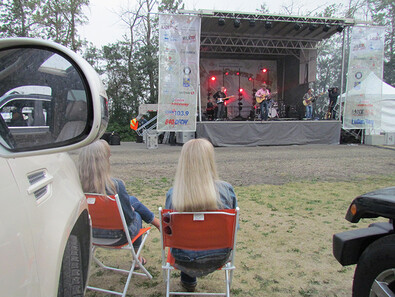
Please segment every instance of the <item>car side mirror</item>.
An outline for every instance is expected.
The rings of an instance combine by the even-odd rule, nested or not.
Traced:
[[[102,84],[97,74],[89,64],[75,53],[60,45],[47,41],[25,38],[0,40],[0,156],[19,156],[63,151],[76,148],[88,143],[101,136],[107,126],[108,118],[108,108],[107,97]]]

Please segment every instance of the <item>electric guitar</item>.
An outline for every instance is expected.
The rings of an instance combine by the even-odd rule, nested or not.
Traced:
[[[223,103],[225,101],[230,99],[231,98],[235,97],[236,96],[232,95],[224,98],[218,98],[217,101],[217,105],[219,103]]]
[[[310,105],[313,101],[314,103],[316,99],[316,97],[318,97],[324,94],[326,92],[323,92],[317,95],[312,95],[312,96],[308,98],[303,100],[303,105],[306,106]]]
[[[257,103],[260,103],[266,100],[268,100],[268,99],[269,96],[273,96],[277,94],[277,92],[272,92],[274,93],[266,94],[265,94],[261,96],[256,96],[256,99]]]

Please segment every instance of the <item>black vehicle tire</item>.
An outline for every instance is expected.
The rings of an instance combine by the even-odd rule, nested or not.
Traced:
[[[83,277],[81,261],[81,250],[80,243],[77,236],[71,234],[66,246],[65,251],[63,256],[61,272],[59,282],[58,297],[82,297],[84,293]]]
[[[373,281],[386,282],[391,291],[395,293],[395,235],[390,235],[379,239],[368,246],[362,254],[359,260],[354,274],[353,291],[353,297],[374,297],[379,295],[372,290]]]

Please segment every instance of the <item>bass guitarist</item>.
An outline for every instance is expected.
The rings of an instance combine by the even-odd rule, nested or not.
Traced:
[[[261,120],[263,121],[267,121],[268,117],[269,105],[269,101],[271,98],[271,94],[267,87],[266,83],[262,83],[261,88],[257,91],[255,95],[257,103],[260,103],[261,116]]]
[[[225,93],[225,87],[223,86],[222,85],[221,89],[214,94],[213,97],[216,101],[217,107],[217,119],[215,120],[222,120],[228,116],[225,113],[225,100],[226,100],[234,96],[227,97]]]
[[[304,94],[303,99],[303,104],[305,105],[306,109],[306,119],[312,119],[313,117],[313,107],[312,103],[315,101],[316,97],[315,95],[314,97],[313,90],[310,88],[308,88],[307,93]]]

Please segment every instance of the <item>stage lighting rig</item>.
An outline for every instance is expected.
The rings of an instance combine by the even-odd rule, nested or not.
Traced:
[[[220,26],[224,26],[225,24],[225,19],[223,18],[219,18],[218,21],[218,25]]]
[[[269,30],[270,29],[272,28],[272,22],[268,21],[266,21],[264,25],[265,29]]]
[[[330,25],[326,24],[325,24],[323,28],[324,33],[325,32],[328,32],[330,29]]]
[[[235,19],[234,22],[234,26],[235,28],[239,28],[241,24],[241,23],[240,19]]]
[[[309,27],[310,32],[311,31],[315,31],[313,30],[317,29],[317,25],[315,24],[310,24]]]
[[[336,31],[337,29],[337,32],[341,33],[343,31],[344,27],[343,25],[338,25]]]
[[[302,25],[298,23],[297,22],[294,26],[294,30],[298,31],[299,30],[302,28]]]
[[[251,27],[255,27],[256,23],[255,20],[250,20],[249,23],[250,28]]]

